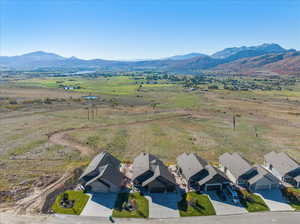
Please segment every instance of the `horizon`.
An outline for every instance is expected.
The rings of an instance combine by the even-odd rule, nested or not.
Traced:
[[[225,48],[234,47],[260,45],[264,43],[275,43],[287,49],[300,49],[300,17],[299,13],[300,1],[286,1],[280,0],[273,2],[269,0],[246,2],[235,0],[226,1],[220,0],[198,2],[191,0],[183,2],[177,0],[160,2],[156,1],[100,1],[89,0],[83,3],[77,0],[68,1],[64,0],[45,1],[41,2],[34,0],[23,2],[19,0],[4,1],[0,2],[1,10],[1,31],[0,38],[1,44],[0,55],[11,56],[20,55],[37,51],[51,52],[68,58],[73,56],[83,59],[92,59],[99,58],[109,60],[146,60],[166,58],[176,55],[183,55],[196,52],[210,55]]]
[[[155,60],[160,60],[167,59],[171,57],[177,56],[181,56],[191,54],[201,54],[201,52],[189,52],[178,55],[173,55],[157,58],[148,58],[142,59],[144,58],[130,59],[110,59],[97,57],[93,58],[82,58],[75,55],[73,55],[69,57],[62,55],[52,51],[34,50],[36,51],[26,52],[22,53],[18,55],[13,55],[8,57],[21,56],[34,53],[40,53],[53,54],[66,58],[71,58],[73,57],[78,59],[89,60],[97,59],[110,60],[128,61],[132,61]],[[225,47],[212,53],[213,54],[206,54],[207,56],[211,56],[215,53],[229,48],[251,47],[253,46],[248,46],[242,45],[244,46],[239,46]],[[280,46],[287,50],[293,50],[291,49],[298,51],[298,49],[294,48],[286,48],[283,46],[279,44],[278,45]],[[263,43],[254,46],[260,46],[266,44],[276,44],[278,43]],[[8,56],[6,55],[0,55],[1,56]]]

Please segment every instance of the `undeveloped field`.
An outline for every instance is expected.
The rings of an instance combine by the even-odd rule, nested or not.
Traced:
[[[45,184],[59,178],[68,170],[87,164],[93,155],[102,150],[107,150],[124,161],[131,161],[138,153],[145,151],[159,155],[166,163],[174,163],[177,155],[183,152],[195,152],[212,162],[217,162],[218,156],[223,153],[237,151],[254,163],[262,161],[262,156],[271,150],[284,151],[300,161],[300,100],[298,91],[231,91],[227,90],[189,91],[178,85],[171,85],[162,83],[157,86],[148,86],[138,92],[122,83],[121,93],[116,95],[104,88],[105,94],[97,90],[102,88],[99,81],[94,94],[98,95],[98,100],[92,102],[97,110],[94,115],[94,119],[88,120],[87,112],[92,103],[82,100],[81,96],[89,94],[83,91],[66,91],[50,86],[31,87],[27,81],[26,87],[19,87],[20,83],[0,86],[0,165],[1,169],[0,178],[0,202],[3,206],[9,203],[14,204],[19,198],[10,193],[14,190],[24,189],[23,198],[33,190],[39,189]],[[62,133],[55,142],[50,142],[49,137],[54,133]],[[90,148],[89,153],[84,154],[77,149],[82,146]],[[61,144],[63,140],[75,143],[71,145]],[[236,129],[233,129],[233,114],[236,119]],[[53,99],[50,104],[45,98]],[[114,86],[114,90],[118,92],[118,87]],[[82,82],[86,84],[92,81]]]

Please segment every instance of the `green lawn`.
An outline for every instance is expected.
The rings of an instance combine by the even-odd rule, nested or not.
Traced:
[[[180,216],[203,216],[216,215],[215,210],[208,197],[208,196],[195,193],[196,192],[189,192],[183,195],[183,199],[178,203],[178,207],[180,214]],[[194,204],[195,202],[195,206],[188,205],[188,201],[193,201]]]
[[[20,80],[16,82],[22,86],[29,86],[49,88],[60,88],[62,89],[61,85],[66,86],[79,86],[82,88],[73,90],[71,91],[90,93],[102,94],[113,95],[128,95],[137,94],[137,91],[141,83],[136,83],[132,76],[114,76],[112,77],[100,77],[92,79],[85,78],[79,77],[55,77],[33,78],[24,80]],[[169,84],[159,80],[157,84],[148,84],[144,83],[142,86],[143,91],[148,90],[152,90],[158,88],[162,88],[166,87],[173,86],[173,84]]]
[[[149,204],[147,199],[139,193],[120,193],[116,201],[112,216],[114,217],[123,218],[148,218],[149,214]],[[122,209],[122,205],[127,202],[132,200],[136,200],[137,209],[132,211],[127,211],[129,210]]]
[[[67,193],[69,197],[69,200],[75,200],[73,208],[62,208],[60,205],[61,199],[62,201],[63,193],[59,195],[58,195],[53,205],[52,206],[52,210],[56,213],[67,214],[76,215],[80,215],[87,202],[89,198],[89,196],[85,194],[81,191],[76,191],[69,190],[64,192],[65,193]]]
[[[300,195],[300,189],[293,187],[287,187],[286,190],[286,192],[283,191],[284,194],[287,195],[287,196],[290,206],[292,206],[295,210],[300,211],[300,201],[294,196],[296,195]]]
[[[241,193],[245,196],[245,198],[241,197],[241,203],[248,211],[249,212],[269,211],[269,209],[267,205],[265,203],[261,197],[255,194],[253,194],[245,190],[244,189]]]

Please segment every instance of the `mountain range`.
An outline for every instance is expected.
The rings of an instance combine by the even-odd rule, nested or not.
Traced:
[[[86,60],[74,57],[66,58],[56,54],[39,51],[17,56],[0,56],[0,68],[22,70],[29,70],[43,68],[75,68],[101,70],[101,69],[110,70],[129,70],[152,69],[182,73],[196,73],[200,71],[207,70],[222,72],[235,72],[243,74],[249,74],[261,71],[283,74],[296,74],[300,73],[300,52],[293,49],[283,49],[280,45],[272,43],[255,46],[245,47],[247,46],[227,48],[210,55],[198,53],[191,53],[183,55],[178,55],[162,59],[130,61],[122,61],[98,59]]]

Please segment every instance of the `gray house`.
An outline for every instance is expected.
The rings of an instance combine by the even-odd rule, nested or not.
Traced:
[[[252,166],[247,160],[242,157],[237,153],[225,153],[219,157],[220,168],[227,176],[232,182],[243,187],[245,187],[253,191],[277,188],[279,187],[279,183],[277,179],[270,173],[266,170],[260,166]]]
[[[255,175],[251,177],[247,180],[247,187],[252,191],[262,190],[278,188],[280,183],[278,179],[264,168],[260,166],[255,166],[254,168],[256,171],[256,175]]]
[[[265,167],[275,176],[279,179],[284,182],[289,183],[297,187],[300,187],[300,164],[290,157],[285,153],[283,152],[277,153],[273,151],[264,156],[265,162]]]
[[[192,187],[192,188],[206,191],[209,190],[214,190],[218,189],[221,190],[225,184],[230,183],[227,177],[219,170],[208,164],[205,160],[193,153],[188,154],[184,153],[177,157],[177,166],[179,174],[181,175],[186,179],[188,187]]]
[[[166,166],[158,158],[151,154],[147,153],[142,153],[134,159],[133,166],[133,174],[132,179],[135,186],[148,190],[150,192],[166,192],[166,191],[170,192],[176,190],[176,184],[175,179]]]
[[[94,157],[94,158],[90,163],[81,176],[80,175],[79,181],[87,190],[95,192],[118,192],[123,184],[124,176],[120,171],[120,161],[107,152],[103,152]]]

